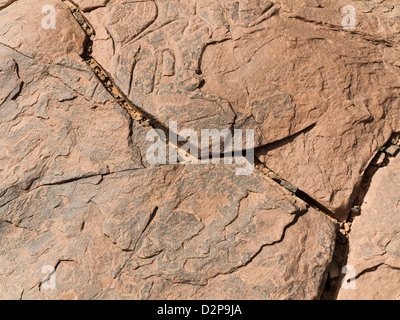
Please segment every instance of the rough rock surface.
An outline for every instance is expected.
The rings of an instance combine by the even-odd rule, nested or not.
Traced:
[[[59,46],[60,37],[52,30],[40,30],[41,9],[48,1],[36,1],[32,9],[30,1],[21,0],[11,4],[1,11],[0,76],[0,280],[0,298],[25,299],[53,298],[58,299],[132,298],[137,299],[207,298],[274,299],[313,299],[319,297],[332,256],[336,228],[334,223],[257,171],[248,176],[237,176],[233,166],[172,166],[149,167],[143,156],[148,145],[144,138],[150,128],[141,127],[119,106],[79,55],[84,51],[85,34],[61,1],[51,1],[57,11],[57,25],[66,36],[64,46]],[[47,267],[55,269],[56,289],[47,289],[52,274],[46,273]],[[19,24],[13,21],[22,12],[30,12],[29,19]],[[28,37],[31,26],[38,30],[37,39]],[[21,36],[16,31],[20,28],[26,30]]]
[[[85,12],[93,10],[97,8],[105,6],[110,0],[75,0],[71,2],[79,6],[80,9]]]
[[[59,47],[54,44],[50,35],[50,43],[46,46],[49,51],[56,47],[54,55],[46,51],[48,56],[53,58],[54,62],[50,64],[43,63],[40,58],[35,59],[8,45],[0,44],[0,81],[1,85],[0,96],[1,109],[0,138],[0,196],[0,205],[4,205],[24,192],[45,185],[61,183],[84,177],[143,167],[140,155],[140,146],[135,143],[135,135],[140,136],[140,128],[130,136],[130,120],[126,114],[113,100],[88,67],[76,53],[69,54],[69,46],[64,46],[65,53],[59,53]],[[58,19],[58,23],[69,33],[76,33],[77,37],[83,38],[82,30],[66,10],[65,19]],[[6,16],[7,10],[20,12],[19,9],[23,2],[19,1],[1,12]],[[7,24],[9,20],[1,19],[2,23]],[[6,35],[1,41],[9,40]]]
[[[344,31],[340,25],[343,16],[340,9],[349,3],[342,1],[306,1],[306,5],[300,5],[299,1],[286,1],[280,14],[301,23],[295,30],[302,30],[292,36],[296,39],[296,53],[302,46],[313,52],[305,55],[306,60],[301,64],[309,75],[303,79],[317,81],[320,85],[319,98],[308,99],[318,110],[326,106],[325,112],[315,121],[315,125],[300,133],[259,150],[258,157],[271,168],[332,211],[340,220],[345,220],[355,196],[365,170],[376,153],[377,149],[387,141],[393,132],[400,130],[398,88],[399,78],[398,57],[398,22],[395,18],[400,6],[390,1],[379,1],[371,2],[367,5],[361,1],[354,3],[356,10],[358,23],[354,34]],[[288,86],[292,86],[292,81],[288,81]],[[308,84],[304,83],[305,87],[309,91]],[[317,74],[311,75],[313,69]],[[293,93],[294,98],[299,94]]]
[[[387,167],[381,169],[373,176],[369,190],[364,199],[361,216],[355,219],[349,241],[350,249],[347,265],[351,265],[355,270],[354,274],[356,289],[340,289],[338,299],[400,299],[400,195],[399,191],[400,179],[400,156],[391,161]]]
[[[304,205],[278,186],[260,176],[236,177],[234,169],[223,167],[182,167],[167,166],[160,168],[140,169],[103,176],[97,176],[63,184],[42,187],[28,192],[0,209],[1,223],[0,275],[2,284],[0,295],[4,298],[74,298],[85,299],[122,298],[145,299],[199,298],[278,299],[288,298],[310,299],[317,298],[333,252],[335,225],[327,218]],[[41,289],[42,269],[45,265],[56,266],[57,287],[54,291]],[[314,226],[319,225],[317,233]]]
[[[26,1],[9,1],[10,5],[0,12],[0,18],[1,22],[0,27],[1,41],[2,47],[8,47],[29,58],[47,63],[54,62],[69,54],[82,54],[84,49],[84,44],[85,36],[79,25],[71,15],[69,11],[61,1],[57,0],[44,1],[40,0],[38,1],[31,1],[28,6]],[[51,6],[55,9],[56,15],[55,29],[47,29],[43,28],[43,22],[47,23],[46,12],[42,14],[42,9],[46,6]]]
[[[71,0],[82,12],[70,12],[74,6],[60,0],[0,0],[0,284],[0,298],[28,299],[316,299],[320,297],[331,264],[337,224],[257,170],[248,176],[237,176],[233,165],[172,165],[150,166],[145,156],[149,146],[145,137],[152,127],[135,122],[119,100],[112,96],[87,61],[91,54],[128,101],[167,128],[171,120],[178,122],[178,129],[254,129],[258,158],[296,190],[300,189],[331,211],[337,219],[345,221],[367,167],[377,151],[395,131],[400,131],[399,103],[400,77],[398,3],[389,0],[355,1],[357,25],[355,30],[343,30],[341,8],[348,4],[343,0],[241,0],[166,0],[148,1],[126,0]],[[349,264],[356,266],[358,291],[339,292],[339,298],[398,298],[399,242],[397,238],[398,186],[399,159],[375,176],[362,209],[362,219],[356,220],[352,231]],[[44,6],[54,6],[56,15],[56,28],[43,29]],[[55,268],[56,289],[46,288],[52,275],[45,267]],[[82,13],[95,33],[89,38],[80,25],[85,22]]]
[[[211,1],[182,1],[112,1],[86,15],[96,31],[93,55],[108,72],[131,101],[166,125],[172,120],[178,121],[180,128],[250,128],[256,130],[256,146],[271,145],[260,150],[258,156],[270,168],[328,208],[341,220],[345,220],[364,171],[380,146],[385,143],[393,132],[400,130],[398,114],[400,74],[398,54],[399,24],[397,18],[400,6],[392,1],[356,2],[357,28],[354,34],[341,28],[343,16],[340,9],[349,3],[345,1]]]

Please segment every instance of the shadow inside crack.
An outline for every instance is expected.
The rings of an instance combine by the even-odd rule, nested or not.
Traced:
[[[379,149],[377,153],[365,171],[364,175],[359,187],[355,189],[355,200],[346,222],[350,227],[356,217],[362,217],[362,213],[361,209],[366,196],[370,189],[372,180],[377,172],[388,165],[392,159],[398,156],[399,150],[398,150],[393,153],[386,151],[391,147],[400,145],[400,133],[393,133],[392,135],[385,145]],[[321,299],[324,300],[336,300],[343,282],[346,276],[344,268],[347,264],[350,247],[349,237],[351,230],[350,228],[348,231],[338,228],[336,241],[335,245],[334,256],[330,270],[328,274],[328,278]],[[356,277],[362,276],[361,274]]]

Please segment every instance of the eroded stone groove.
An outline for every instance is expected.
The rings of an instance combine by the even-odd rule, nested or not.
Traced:
[[[255,168],[287,190],[292,193],[292,194],[306,203],[311,207],[324,214],[336,221],[339,221],[335,218],[335,214],[325,207],[320,203],[305,193],[288,181],[281,177],[276,173],[256,158]]]
[[[321,26],[333,31],[338,32],[346,32],[352,35],[359,36],[368,41],[376,45],[381,44],[391,48],[396,46],[398,45],[396,42],[388,40],[383,38],[375,37],[369,34],[360,32],[361,31],[353,30],[347,31],[343,29],[343,27],[339,25],[335,25],[314,20],[305,18],[304,16],[290,16],[290,18],[297,19],[306,23],[310,23],[315,25],[317,26]]]
[[[17,0],[4,0],[0,1],[0,10],[1,10],[12,4],[12,3],[16,1]]]

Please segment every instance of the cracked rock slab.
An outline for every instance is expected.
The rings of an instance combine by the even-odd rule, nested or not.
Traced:
[[[167,166],[160,168],[148,168],[83,179],[58,185],[41,187],[21,196],[0,209],[0,278],[2,284],[0,294],[1,298],[102,299],[180,299],[202,298],[225,299],[231,297],[239,299],[313,299],[318,297],[333,253],[335,224],[297,199],[277,185],[258,173],[247,177],[236,176],[234,168],[225,166]],[[55,266],[57,286],[55,290],[45,290],[41,281],[45,277],[42,273],[43,266]]]
[[[358,23],[355,32],[342,29],[341,22],[344,17],[340,10],[348,3],[328,1],[208,1],[185,0],[181,1],[110,1],[106,5],[90,11],[86,16],[96,32],[93,45],[93,56],[107,71],[131,102],[155,118],[165,126],[172,120],[178,122],[178,129],[255,129],[255,144],[259,149],[258,157],[271,169],[329,209],[338,220],[345,220],[365,170],[377,151],[395,131],[400,131],[398,101],[400,73],[398,59],[398,32],[396,16],[399,7],[392,1],[355,2]]]
[[[143,167],[141,156],[141,147],[145,148],[145,129],[133,124],[123,109],[119,107],[87,66],[76,56],[75,60],[64,58],[56,64],[46,65],[26,57],[0,45],[0,54],[2,58],[0,74],[0,81],[7,84],[2,88],[0,98],[4,101],[0,109],[0,147],[1,179],[0,185],[1,205],[20,193],[43,185],[60,183],[78,178]],[[134,134],[130,135],[130,127],[137,129]]]
[[[25,0],[9,1],[10,5],[0,12],[0,46],[6,46],[21,54],[33,59],[39,60],[47,64],[53,62],[70,54],[82,54],[84,49],[85,36],[79,25],[71,15],[68,9],[61,0],[37,0],[33,1]],[[54,28],[44,28],[43,25],[49,24],[49,12],[54,12],[55,22]],[[46,7],[55,9],[47,12]]]
[[[69,51],[70,46],[59,46],[54,37],[43,33],[41,41],[47,41],[50,49],[57,44],[57,50],[45,52],[26,41],[21,47],[12,44],[13,39],[5,37],[7,44],[0,45],[1,120],[0,125],[0,182],[0,298],[7,299],[165,299],[172,298],[171,289],[180,297],[187,299],[197,296],[225,297],[217,288],[230,283],[238,297],[260,299],[298,298],[309,299],[318,297],[332,256],[335,225],[271,181],[256,173],[246,177],[236,176],[234,166],[173,166],[149,167],[143,157],[148,145],[144,138],[149,130],[139,126],[119,107],[94,74],[78,55],[80,50]],[[80,39],[83,31],[67,15],[64,21],[62,14],[57,22],[65,27],[64,31]],[[266,278],[254,292],[240,290],[242,281],[249,289],[253,286],[248,279],[255,271],[265,272]],[[48,290],[48,269],[55,273],[55,289]],[[11,14],[18,8],[11,5],[3,13]],[[296,228],[305,219],[312,219],[304,227]],[[35,23],[40,23],[41,13],[36,10]],[[314,224],[323,226],[317,235],[314,230]],[[5,23],[0,28],[14,30]],[[297,246],[302,250],[289,250]]]
[[[145,137],[148,130],[140,126],[118,105],[79,55],[84,53],[87,38],[65,5],[60,0],[0,1],[0,259],[0,297],[16,299],[178,299],[315,299],[319,297],[332,258],[336,224],[259,173],[244,177],[235,175],[235,168],[227,166],[149,166],[143,157],[148,147]],[[284,178],[329,208],[341,219],[345,218],[364,171],[380,146],[399,128],[398,105],[399,82],[396,7],[388,1],[371,1],[369,6],[357,2],[357,8],[364,8],[359,27],[365,31],[352,33],[340,30],[340,8],[327,1],[305,1],[303,13],[296,1],[142,1],[118,0],[102,1],[76,0],[95,30],[93,54],[117,85],[131,101],[165,125],[173,119],[182,127],[201,129],[255,129],[259,158]],[[388,213],[377,223],[368,222],[368,229],[379,228],[374,238],[361,236],[362,256],[355,248],[350,259],[357,267],[360,286],[375,281],[391,289],[373,296],[394,296],[398,270],[397,219]],[[56,30],[42,28],[43,5],[54,5],[57,15]],[[43,267],[53,267],[56,273],[56,289],[47,291]],[[377,216],[377,204],[362,208]],[[394,194],[384,205],[392,213]],[[369,16],[374,16],[375,25],[367,26]],[[397,179],[396,172],[389,168],[391,179]]]
[[[193,299],[252,299],[291,300],[318,299],[321,288],[321,283],[324,283],[324,276],[321,272],[321,262],[326,260],[330,255],[333,249],[331,241],[335,233],[334,224],[325,217],[311,208],[306,214],[301,216],[286,232],[282,241],[271,246],[264,246],[254,258],[245,265],[228,274],[221,274],[209,280],[206,286],[199,288],[187,285],[181,285],[166,286],[164,279],[157,283],[163,284],[160,289],[156,287],[150,297],[156,299],[166,295],[170,299],[179,299],[189,297]],[[310,225],[316,225],[321,226],[316,231],[311,234]],[[300,230],[308,230],[306,233]],[[294,273],[298,275],[293,277]]]
[[[314,124],[299,132],[259,149],[256,155],[271,169],[329,209],[340,220],[345,220],[356,195],[364,173],[379,148],[388,141],[393,132],[399,130],[398,90],[397,86],[400,70],[389,56],[398,54],[398,46],[381,41],[371,41],[370,37],[362,34],[363,27],[359,26],[356,30],[361,32],[350,33],[340,28],[340,6],[335,4],[336,11],[323,6],[312,6],[310,1],[305,13],[312,12],[321,18],[304,18],[300,13],[302,5],[293,3],[293,10],[288,10],[289,4],[282,7],[281,16],[285,18],[278,29],[285,29],[286,36],[290,36],[295,45],[280,60],[284,61],[298,55],[292,62],[293,70],[285,71],[285,67],[272,67],[271,71],[277,80],[282,83],[297,101],[313,92],[311,81],[320,89],[313,96],[308,96],[302,103],[311,103],[314,107],[313,112],[321,112],[314,117]],[[326,16],[336,21],[336,26],[331,27]],[[303,74],[291,79],[300,69]],[[386,19],[386,13],[381,13],[380,19]],[[281,55],[283,51],[278,49],[276,55]],[[293,91],[297,82],[298,89]]]
[[[144,167],[148,163],[142,158],[149,144],[144,140],[149,129],[143,128],[131,120],[127,114],[114,100],[84,61],[78,55],[82,50],[84,35],[82,30],[63,3],[57,1],[49,2],[57,9],[57,24],[65,36],[72,40],[60,47],[60,33],[56,37],[53,30],[38,30],[39,40],[34,42],[24,39],[34,30],[27,30],[16,35],[16,30],[32,27],[41,29],[41,5],[46,3],[38,0],[23,23],[12,23],[12,19],[28,8],[28,1],[18,1],[1,12],[0,28],[4,33],[0,45],[0,190],[0,207],[22,194],[44,185],[59,184],[96,175]]]
[[[400,157],[396,157],[390,161],[388,166],[378,170],[373,177],[361,209],[361,216],[357,217],[353,223],[349,241],[350,250],[347,265],[354,267],[355,289],[339,289],[338,299],[394,300],[400,298],[400,196],[399,192],[400,178]]]

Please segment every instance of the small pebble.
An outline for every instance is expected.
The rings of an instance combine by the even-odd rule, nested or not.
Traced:
[[[263,168],[263,170],[262,170],[264,174],[268,174],[269,170],[267,168]]]
[[[381,152],[383,153],[380,153],[378,158],[376,162],[376,165],[380,167],[384,165],[386,157],[385,153]]]
[[[336,261],[333,261],[331,265],[330,272],[329,271],[330,275],[330,278],[333,279],[334,279],[340,276],[340,274],[341,274],[338,266]]]
[[[147,119],[143,121],[142,124],[145,126],[150,126],[150,120]]]
[[[400,149],[400,147],[396,145],[391,145],[390,147],[386,149],[385,153],[392,157],[395,157]]]
[[[354,206],[356,207],[351,208],[351,213],[355,215],[356,215],[360,214],[361,210],[359,206]]]
[[[268,173],[268,177],[274,180],[279,180],[279,178],[275,173],[271,171],[271,172]]]
[[[281,181],[281,186],[282,186],[287,189],[293,193],[295,193],[299,190],[298,189],[288,182],[284,180]]]

